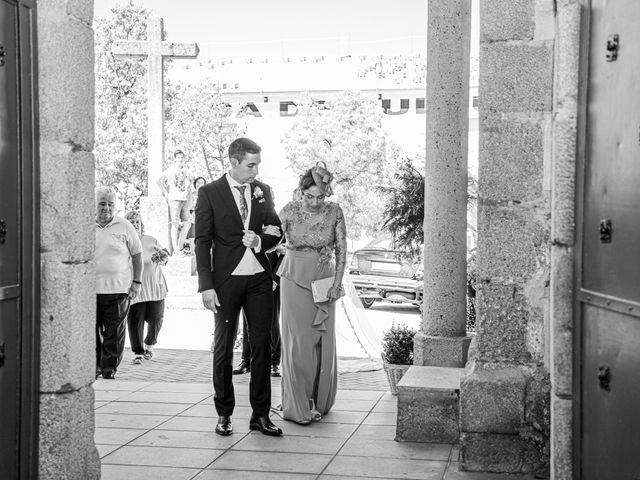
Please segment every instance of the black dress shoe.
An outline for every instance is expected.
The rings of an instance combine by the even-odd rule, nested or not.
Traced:
[[[274,377],[281,377],[281,376],[278,365],[273,365],[271,369],[271,376]]]
[[[250,372],[250,368],[249,364],[242,361],[238,366],[237,368],[233,370],[233,374],[236,375],[248,373]]]
[[[216,424],[215,431],[218,435],[225,436],[231,435],[233,431],[231,417],[223,415],[218,418],[218,423]]]
[[[249,425],[250,430],[259,430],[265,435],[274,436],[278,436],[282,435],[282,430],[278,427],[274,425],[271,421],[268,416],[255,417],[252,415]]]

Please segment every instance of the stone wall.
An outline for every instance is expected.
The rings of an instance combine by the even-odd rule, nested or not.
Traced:
[[[93,0],[42,0],[37,2],[38,58],[39,75],[41,254],[42,283],[40,393],[39,478],[54,479],[100,479],[100,460],[94,444],[94,394],[92,386],[95,376],[95,292],[92,260],[94,245],[94,160],[92,152],[94,137],[94,59],[92,22]]]
[[[461,384],[461,467],[467,470],[528,473],[547,468],[549,460],[550,430],[550,370],[549,343],[550,313],[552,131],[555,31],[555,2],[551,0],[482,0],[480,7],[480,140],[477,268],[478,278],[476,351]]]

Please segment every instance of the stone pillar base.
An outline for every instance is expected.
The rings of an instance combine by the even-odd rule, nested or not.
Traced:
[[[533,440],[519,435],[514,435],[461,432],[460,441],[460,470],[465,471],[510,473],[515,474],[531,474],[540,470],[542,464],[540,458],[540,445]]]
[[[431,367],[418,366],[412,365],[398,383],[398,410],[395,441],[401,441],[422,442],[457,443],[459,438],[459,403],[460,381],[463,369],[459,368]]]
[[[536,381],[527,368],[502,364],[476,364],[462,376],[460,388],[460,469],[472,471],[488,471],[502,473],[532,473],[543,467],[548,460],[545,444],[549,441],[543,431],[524,427],[527,415],[541,425],[545,422],[541,417],[548,408],[548,391],[539,388],[540,381]]]
[[[466,365],[469,346],[472,336],[450,337],[431,336],[419,333],[414,336],[414,365],[423,366],[452,367],[460,368]]]
[[[167,202],[165,198],[161,196],[152,196],[144,197],[140,197],[140,211],[146,234],[153,236],[159,241],[161,245],[171,252],[171,247],[169,223],[169,215]]]

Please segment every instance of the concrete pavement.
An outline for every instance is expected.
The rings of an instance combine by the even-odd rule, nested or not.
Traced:
[[[96,443],[102,459],[102,480],[120,480],[134,478],[151,478],[155,480],[214,479],[230,476],[235,479],[323,480],[408,479],[466,480],[532,480],[526,476],[464,473],[458,471],[458,446],[449,444],[427,444],[395,442],[396,399],[381,382],[382,371],[357,372],[357,383],[342,375],[336,403],[332,411],[319,422],[304,426],[282,420],[275,411],[270,418],[284,429],[284,437],[272,438],[249,430],[248,374],[235,377],[237,405],[233,418],[234,434],[228,437],[217,436],[213,431],[217,417],[213,405],[213,389],[210,381],[211,356],[209,352],[181,350],[158,350],[153,359],[136,366],[130,364],[131,358],[125,357],[115,380],[98,379],[95,383]],[[273,405],[280,403],[280,379],[272,378]]]

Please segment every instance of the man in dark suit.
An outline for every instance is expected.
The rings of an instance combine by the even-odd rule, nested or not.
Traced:
[[[277,244],[281,237],[280,229],[281,223],[275,211],[270,187],[255,180],[261,160],[260,156],[261,148],[254,142],[246,138],[240,138],[233,141],[229,147],[230,171],[219,179],[200,188],[195,211],[195,250],[199,284],[204,306],[215,313],[213,368],[214,402],[219,416],[215,431],[221,435],[230,435],[233,431],[231,418],[235,405],[232,377],[233,351],[240,309],[246,313],[251,352],[251,378],[249,396],[252,412],[249,427],[266,435],[278,436],[283,432],[268,419],[271,405],[270,360],[271,324],[273,305],[273,273],[265,252]],[[278,235],[263,233],[263,228],[269,226],[277,227]]]
[[[274,277],[274,288],[273,292],[274,298],[274,306],[272,314],[271,331],[271,377],[281,377],[279,366],[281,358],[281,340],[279,320],[280,306],[280,279],[277,273]],[[244,374],[250,372],[250,362],[251,352],[247,330],[246,316],[243,312],[243,329],[241,362],[233,371],[234,375]],[[272,268],[273,273],[277,271],[284,257],[285,245],[279,244],[273,250],[266,253]]]

